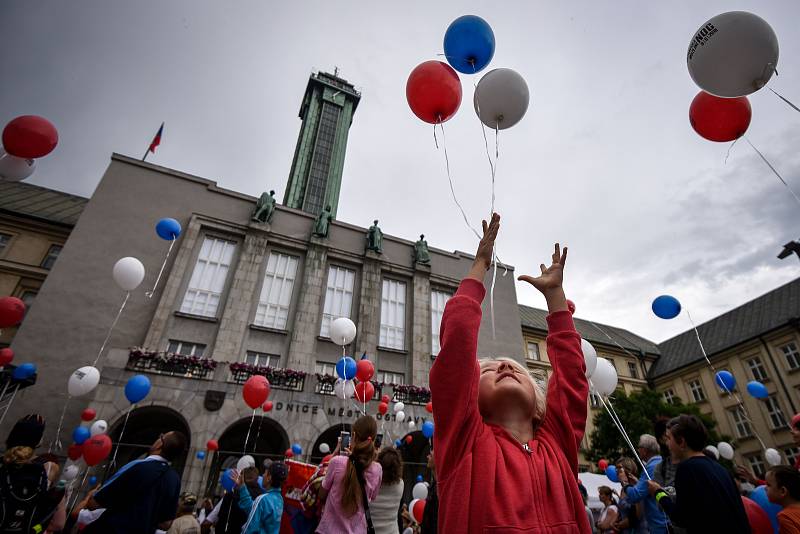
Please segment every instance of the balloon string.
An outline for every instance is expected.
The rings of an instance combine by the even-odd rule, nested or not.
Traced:
[[[0,417],[0,427],[1,427],[9,409],[13,403],[15,397],[17,392],[19,389],[19,384],[17,384],[15,388],[11,398],[6,406],[4,411],[2,417]]]
[[[610,398],[607,404],[602,395],[597,394],[598,397],[617,428],[620,432],[624,440],[629,447],[639,463],[648,479],[650,479],[650,476],[636,449],[633,445],[631,440],[613,408],[609,406],[610,404]]]
[[[94,367],[96,367],[106,346],[110,339],[116,325],[128,301],[130,296],[130,292],[128,291],[119,310],[116,315],[111,325],[94,361],[92,365]]]
[[[262,416],[261,415],[258,427],[257,433],[253,447],[252,452],[255,453],[259,439],[264,417]],[[254,412],[255,414],[255,409]]]
[[[444,154],[448,179],[452,197],[454,202],[460,211],[465,223],[470,230],[475,234],[478,239],[482,239],[482,235],[471,225],[467,216],[461,204],[457,199],[452,178],[446,144],[446,137],[442,122],[437,122],[441,130],[443,140],[442,142],[442,146]]]
[[[777,96],[796,111],[800,112],[800,108],[783,96],[769,87],[767,87],[771,92]]]
[[[60,434],[68,405],[71,399],[71,395],[69,395],[65,403],[62,411],[54,438],[51,442],[48,450],[48,454],[52,452],[54,443],[57,451],[61,451],[63,447],[62,443],[60,439]]]
[[[166,266],[167,262],[177,238],[173,235],[167,254],[163,262],[152,290],[145,293],[148,298],[152,298],[157,288],[161,278]]]
[[[761,158],[764,162],[772,171],[789,191],[792,195],[799,205],[800,203],[800,199],[780,174],[766,158],[750,141],[746,136],[742,136],[753,149]]]
[[[724,160],[724,165],[725,163],[726,165],[730,155],[732,149],[741,137],[741,136],[736,139],[733,142],[729,147]]]
[[[254,420],[256,409],[253,409],[253,413],[252,414],[250,423],[244,444],[243,453],[244,454],[246,453],[247,443],[249,440],[249,438]]]
[[[127,424],[131,412],[135,409],[136,405],[134,403],[127,412],[123,424],[115,451],[111,461],[108,468],[112,468],[115,464],[118,452],[123,441],[123,437]]]
[[[75,498],[66,515],[69,518],[74,508],[78,501],[80,495],[80,491],[84,484],[86,480],[90,467],[89,469],[88,465],[84,472],[84,475],[80,484],[75,490]]]

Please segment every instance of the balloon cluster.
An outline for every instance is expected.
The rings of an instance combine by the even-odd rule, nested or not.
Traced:
[[[444,56],[449,64],[434,60],[425,61],[413,69],[408,78],[406,86],[406,97],[412,112],[423,121],[434,125],[443,123],[453,117],[460,107],[462,96],[461,82],[456,71],[469,75],[476,74],[484,69],[494,56],[495,38],[492,29],[484,19],[473,15],[465,15],[454,20],[447,29],[444,36]],[[528,87],[521,75],[511,69],[499,68],[487,73],[478,83],[473,98],[474,109],[480,120],[491,129],[506,129],[518,123],[526,113],[530,99]]]
[[[45,118],[33,115],[23,115],[15,118],[6,125],[2,133],[2,149],[0,149],[0,181],[20,181],[26,179],[34,172],[36,165],[36,159],[48,155],[56,146],[58,142],[58,133],[55,127]]]

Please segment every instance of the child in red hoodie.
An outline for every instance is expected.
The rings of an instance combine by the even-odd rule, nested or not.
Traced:
[[[472,269],[446,306],[441,325],[441,348],[429,375],[433,405],[442,408],[434,412],[436,431],[434,454],[437,467],[439,495],[439,531],[449,534],[466,533],[533,533],[566,534],[591,532],[577,483],[578,448],[584,433],[587,414],[588,385],[579,336],[575,329],[562,286],[563,269],[567,254],[566,246],[562,255],[557,243],[550,268],[542,264],[540,277],[520,276],[520,280],[530,283],[545,295],[549,310],[547,351],[553,370],[548,383],[546,399],[524,367],[511,359],[478,360],[476,354],[481,315],[481,303],[485,294],[483,279],[491,263],[493,245],[499,228],[499,215],[493,214],[490,224],[483,222],[484,236],[480,242]]]

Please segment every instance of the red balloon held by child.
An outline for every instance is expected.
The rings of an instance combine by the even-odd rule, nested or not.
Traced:
[[[750,103],[746,97],[730,98],[722,98],[700,91],[692,101],[689,111],[689,118],[691,126],[702,137],[713,142],[726,142],[733,141],[744,135],[749,126],[752,113]]]
[[[420,499],[415,502],[413,507],[411,511],[413,519],[418,523],[421,523],[423,518],[426,500]]]
[[[452,67],[440,61],[431,60],[421,63],[410,74],[407,81],[406,92],[408,104],[415,115],[422,120],[432,124],[444,123],[453,116],[459,108],[462,97],[462,87],[458,75]]]

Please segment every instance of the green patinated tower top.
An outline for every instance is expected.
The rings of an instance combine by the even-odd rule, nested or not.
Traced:
[[[331,215],[336,216],[348,135],[353,116],[361,97],[352,84],[338,77],[338,68],[333,74],[321,72],[311,74],[299,113],[302,123],[294,156],[283,204],[288,207],[299,209],[318,216],[325,206],[331,205]]]

